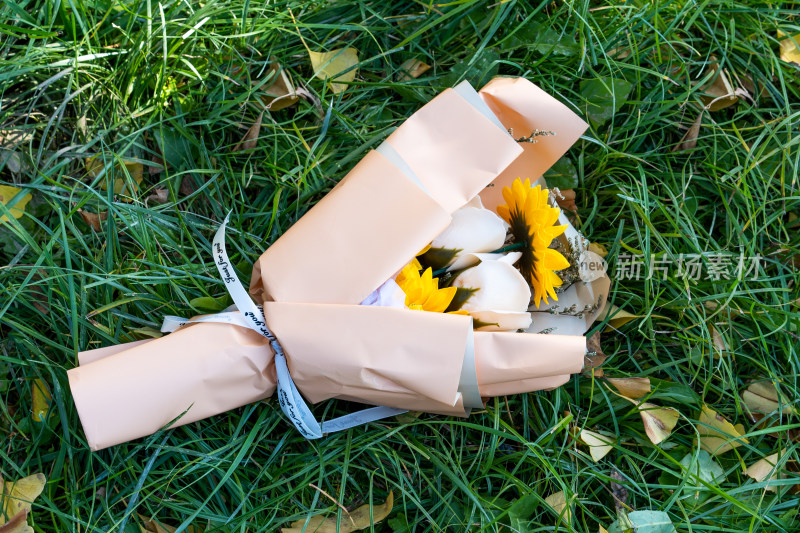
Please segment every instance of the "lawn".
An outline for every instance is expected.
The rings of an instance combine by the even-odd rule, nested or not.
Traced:
[[[266,532],[318,514],[349,532],[361,505],[377,519],[391,493],[394,505],[374,531],[597,531],[683,532],[798,531],[800,343],[800,193],[800,81],[799,51],[777,33],[799,34],[798,3],[735,0],[591,2],[470,2],[295,1],[5,0],[0,7],[0,187],[14,186],[31,195],[0,206],[0,475],[6,482],[41,473],[48,479],[28,516],[35,532],[152,531]],[[209,252],[213,232],[232,210],[227,249],[246,282],[254,260],[408,116],[444,89],[466,79],[477,88],[496,75],[524,76],[588,120],[590,128],[548,175],[559,188],[575,190],[578,229],[608,251],[614,305],[633,316],[594,324],[592,367],[557,390],[494,399],[467,420],[412,413],[308,442],[292,428],[273,399],[96,453],[89,452],[65,376],[82,350],[158,336],[161,316],[217,311],[230,304]],[[638,406],[621,397],[611,378],[649,378],[646,402],[678,414],[677,424],[662,442],[653,445]],[[357,50],[354,80],[337,92],[313,70],[308,53],[346,48]],[[275,64],[283,68],[302,95],[293,105],[268,111]],[[722,419],[738,427],[733,447],[710,456],[700,436]],[[583,429],[609,436],[610,448],[598,459],[578,436]],[[313,408],[319,418],[352,411],[356,404],[329,401]],[[762,476],[747,476],[748,467],[773,456]],[[413,59],[431,67],[423,73],[411,68]]]

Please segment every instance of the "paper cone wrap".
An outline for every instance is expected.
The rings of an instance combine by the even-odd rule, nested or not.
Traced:
[[[490,208],[502,187],[517,177],[534,179],[552,165],[582,133],[587,125],[564,106],[525,79],[494,79],[478,94],[466,84],[443,92],[402,124],[377,150],[370,151],[333,189],[269,248],[255,263],[249,291],[257,303],[263,303],[266,322],[283,347],[292,379],[309,403],[338,398],[369,404],[461,416],[467,415],[465,379],[476,381],[481,396],[497,396],[558,387],[582,368],[585,351],[584,333],[596,315],[565,318],[570,327],[556,334],[474,332],[467,316],[357,305],[404,266],[451,222],[450,214],[480,193]],[[68,372],[75,402],[91,449],[98,449],[148,435],[178,419],[173,426],[195,421],[271,396],[276,384],[274,358],[267,340],[251,330],[230,324],[200,324],[188,325],[162,338],[80,353],[81,366]],[[505,130],[511,127],[519,137],[536,128],[559,132],[536,144],[518,144]],[[609,286],[602,281],[573,292],[577,301],[604,300]]]

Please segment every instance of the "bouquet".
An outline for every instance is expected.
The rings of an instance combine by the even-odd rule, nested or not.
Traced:
[[[411,409],[460,417],[483,405],[484,398],[556,388],[582,369],[586,347],[584,334],[604,307],[610,284],[601,260],[555,204],[555,194],[539,176],[562,156],[586,129],[586,124],[566,107],[523,78],[496,78],[477,93],[467,82],[443,92],[411,116],[376,149],[369,153],[316,205],[262,254],[254,266],[248,292],[241,286],[224,249],[225,222],[213,240],[213,259],[237,309],[190,319],[166,317],[163,337],[81,352],[78,367],[68,371],[71,389],[91,449],[96,450],[215,415],[277,394],[282,410],[303,435],[312,438]],[[307,405],[334,398],[379,406],[319,424]]]

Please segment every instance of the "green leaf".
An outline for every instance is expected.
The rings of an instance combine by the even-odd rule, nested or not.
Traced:
[[[564,190],[577,188],[579,184],[579,180],[577,171],[571,160],[566,155],[560,159],[549,169],[544,174],[545,179],[549,188],[558,188]]]
[[[580,46],[571,34],[559,32],[550,27],[529,22],[527,25],[515,31],[512,36],[503,42],[502,49],[508,51],[523,48],[531,49],[543,55],[553,55],[572,56],[580,52]]]
[[[227,306],[226,299],[221,298],[219,299],[211,297],[201,297],[192,299],[189,303],[192,307],[201,312],[209,312],[214,313],[222,311]]]
[[[512,531],[516,531],[523,532],[528,531],[528,525],[532,519],[535,512],[538,507],[540,498],[536,493],[531,493],[524,496],[518,500],[510,507],[508,512],[509,522]]]
[[[645,511],[634,511],[627,514],[628,518],[633,525],[635,533],[676,533],[676,530],[667,513],[662,511],[653,511],[647,510]]]
[[[681,466],[688,472],[700,479],[708,483],[713,484],[725,479],[724,471],[720,465],[715,462],[710,454],[706,450],[701,450],[698,454],[696,463],[694,460],[694,455],[690,453],[686,454],[680,462]],[[694,467],[691,466],[694,462]]]
[[[580,92],[585,101],[585,113],[592,125],[596,129],[614,116],[626,102],[633,85],[623,79],[600,78],[583,81],[580,85]]]
[[[725,474],[723,469],[719,464],[715,462],[712,456],[705,450],[700,450],[695,461],[694,453],[688,453],[681,459],[680,463],[683,469],[691,476],[684,485],[683,493],[686,500],[695,503],[701,503],[706,500],[712,495],[700,481],[714,485],[725,479]]]
[[[480,289],[473,288],[457,287],[456,293],[446,311],[447,312],[451,312],[460,310],[463,306],[475,292]]]
[[[421,263],[426,266],[433,268],[434,270],[438,270],[447,267],[461,250],[460,249],[430,248],[427,252],[420,257]]]
[[[650,378],[652,390],[654,391],[651,398],[670,401],[681,404],[687,404],[699,406],[701,402],[699,395],[690,387],[682,384],[655,378]]]
[[[399,515],[393,518],[392,518],[387,521],[388,526],[392,529],[393,533],[407,533],[411,531],[411,528],[409,524],[405,515]]]

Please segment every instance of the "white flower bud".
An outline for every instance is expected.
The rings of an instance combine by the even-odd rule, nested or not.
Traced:
[[[508,225],[498,215],[482,206],[479,200],[473,201],[453,213],[450,225],[431,242],[431,249],[459,250],[446,264],[450,270],[465,268],[475,263],[475,259],[467,254],[490,252],[502,248],[505,242]]]
[[[530,303],[531,295],[530,287],[518,270],[511,265],[521,256],[518,252],[505,255],[496,260],[485,260],[457,276],[452,285],[458,288],[475,290],[460,309],[469,312],[479,325],[486,324],[476,329],[494,331],[511,331],[530,327],[531,317],[527,310]]]

